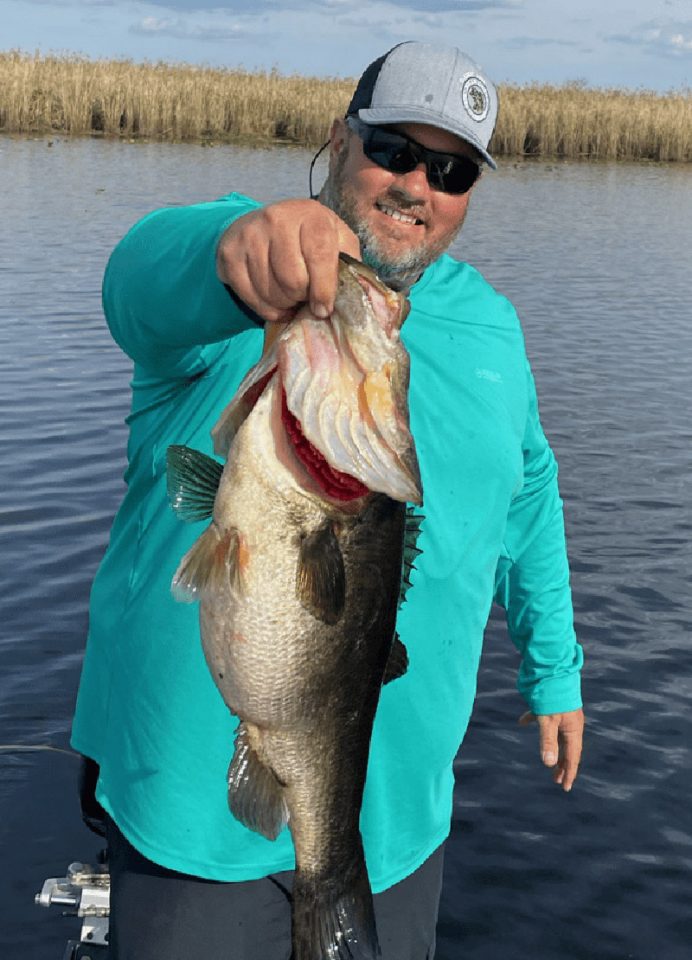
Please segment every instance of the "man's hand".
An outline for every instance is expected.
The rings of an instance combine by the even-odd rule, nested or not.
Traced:
[[[287,321],[299,303],[308,302],[315,316],[325,318],[333,312],[337,285],[339,251],[343,251],[360,260],[360,246],[357,237],[336,214],[318,202],[311,200],[287,200],[266,206],[238,218],[223,234],[217,248],[217,273],[221,281],[229,285],[242,301],[266,321]]]
[[[585,720],[583,709],[563,713],[537,716],[530,712],[524,713],[519,719],[520,725],[527,725],[537,720],[539,728],[540,750],[542,760],[545,765],[553,769],[553,780],[566,791],[570,791],[576,778],[582,751],[583,732]]]

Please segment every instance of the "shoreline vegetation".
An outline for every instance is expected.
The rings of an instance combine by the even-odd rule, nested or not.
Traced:
[[[326,141],[331,118],[344,114],[356,81],[280,75],[276,70],[261,72],[164,63],[137,63],[127,60],[93,60],[75,55],[43,55],[0,51],[0,133],[58,134],[212,143],[295,144],[314,148]],[[590,88],[580,83],[561,85],[499,85],[500,115],[490,148],[495,156],[613,160],[692,161],[692,91],[656,92]]]

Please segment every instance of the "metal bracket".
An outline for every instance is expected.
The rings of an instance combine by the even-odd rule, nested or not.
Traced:
[[[65,907],[74,915],[83,918],[79,943],[99,947],[108,944],[108,935],[110,900],[110,877],[105,867],[94,867],[77,862],[68,866],[66,878],[50,878],[45,880],[41,892],[34,897],[36,904],[44,907],[57,906]]]

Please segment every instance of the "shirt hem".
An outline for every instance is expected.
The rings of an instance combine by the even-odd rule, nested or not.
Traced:
[[[258,879],[295,868],[294,858],[284,858],[269,862],[236,865],[231,869],[228,864],[220,864],[198,861],[188,858],[180,859],[146,841],[127,819],[116,813],[110,799],[102,789],[97,788],[96,794],[98,800],[128,841],[140,854],[160,866],[181,873],[219,882],[241,882]],[[417,870],[448,837],[449,829],[442,831],[405,865],[382,877],[370,877],[370,883],[373,894],[380,893],[405,879]]]
[[[446,828],[437,834],[435,838],[427,844],[423,850],[410,860],[407,866],[398,869],[389,874],[384,878],[370,878],[370,883],[373,894],[378,894],[404,880],[416,871],[438,848],[449,836],[450,828]]]
[[[181,859],[147,841],[127,819],[116,812],[110,800],[101,788],[97,788],[96,797],[130,844],[142,855],[157,865],[176,872],[219,882],[240,882],[257,879],[276,873],[294,869],[294,858],[285,858],[269,863],[236,864],[232,869],[228,864],[218,864],[208,861],[200,861],[189,858]]]

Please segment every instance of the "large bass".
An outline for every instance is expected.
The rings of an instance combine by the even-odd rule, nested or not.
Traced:
[[[225,465],[182,446],[169,449],[169,497],[183,520],[212,516],[212,523],[182,560],[173,580],[177,598],[200,601],[201,634],[208,666],[229,709],[240,718],[228,779],[230,811],[245,825],[273,840],[287,823],[295,846],[296,866],[293,889],[293,960],[375,960],[379,951],[359,824],[371,733],[381,685],[406,671],[407,654],[394,632],[400,593],[407,502],[420,505],[423,493],[408,415],[408,355],[398,336],[408,303],[360,263],[342,254],[334,313],[328,320],[318,320],[304,307],[246,377],[213,431],[215,453],[225,458]]]

